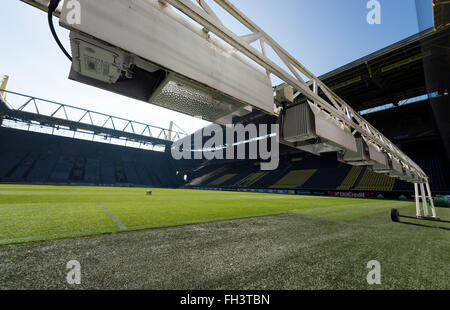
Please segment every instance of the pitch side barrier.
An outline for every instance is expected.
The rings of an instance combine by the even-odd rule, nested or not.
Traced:
[[[360,198],[383,199],[389,199],[411,201],[415,200],[411,192],[401,191],[394,191],[390,192],[382,191],[356,191],[352,190],[346,191],[333,190],[297,189],[279,189],[261,188],[257,189],[251,188],[236,188],[218,187],[204,186],[206,187],[198,186],[190,186],[182,188],[186,189],[197,190],[220,191],[238,192],[257,193],[282,194],[291,195],[321,196],[326,196],[348,198]]]

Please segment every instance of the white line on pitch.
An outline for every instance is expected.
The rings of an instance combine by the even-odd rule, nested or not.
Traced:
[[[118,228],[122,230],[127,229],[127,228],[118,218],[114,216],[114,214],[107,209],[107,208],[102,205],[104,204],[98,203],[99,205],[102,209],[111,219],[118,227]]]

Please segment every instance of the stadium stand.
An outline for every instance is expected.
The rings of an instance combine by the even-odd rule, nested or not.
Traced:
[[[342,180],[347,173],[350,168],[347,166],[343,167],[335,168],[326,168],[318,169],[316,173],[309,179],[305,182],[302,188],[323,190],[327,190],[334,189],[340,184],[341,184]]]
[[[318,170],[314,169],[310,169],[306,170],[295,170],[290,172],[280,180],[276,183],[273,185],[269,187],[274,188],[291,188],[289,189],[301,187],[302,185],[308,181],[308,179],[312,177]]]
[[[292,163],[300,162],[304,160],[303,157],[297,157],[292,159],[291,160]]]
[[[40,155],[33,168],[29,174],[28,177],[29,180],[38,182],[41,181],[46,181],[48,180],[50,175],[48,174],[51,172],[57,161],[57,156],[51,153],[47,154],[46,155],[45,153]]]
[[[237,174],[226,174],[220,177],[208,184],[210,186],[220,186],[225,185],[226,182],[237,176]]]
[[[101,162],[101,178],[103,182],[107,184],[111,184],[115,183],[116,179],[115,174],[115,169],[114,162],[111,160],[105,160]]]
[[[125,170],[125,175],[127,176],[127,180],[129,183],[136,184],[140,184],[141,182],[138,177],[134,163],[130,162],[125,162],[124,166]]]
[[[161,187],[177,187],[185,185],[192,187],[257,188],[319,190],[412,192],[411,184],[374,173],[368,169],[360,167],[353,167],[337,162],[333,155],[317,157],[303,153],[300,161],[298,154],[284,155],[277,170],[268,172],[260,171],[258,161],[243,161],[231,164],[224,162],[209,161],[201,163],[193,168],[189,166],[183,168],[184,162],[173,162],[167,153],[155,152],[44,134],[29,132],[1,127],[0,132],[0,147],[5,151],[0,153],[0,182],[70,183],[79,184],[138,185]],[[426,141],[419,143],[403,143],[402,148],[431,176],[430,183],[433,191],[447,193],[449,188],[447,177],[448,169],[443,148],[437,141]],[[181,175],[188,174],[187,184],[177,176],[177,170]]]
[[[449,174],[449,162],[446,160],[445,151],[441,143],[433,143],[432,140],[418,144],[406,144],[402,147],[407,153],[411,154],[411,158],[417,162],[432,178],[430,178],[430,187],[438,189],[450,189]]]
[[[296,153],[280,159],[279,169],[268,172],[260,171],[258,163],[251,161],[244,161],[237,164],[226,165],[222,162],[210,161],[203,165],[198,169],[192,172],[191,177],[193,181],[187,184],[188,187],[210,187],[235,188],[274,189],[294,189],[314,191],[318,190],[327,191],[390,192],[407,193],[413,190],[411,184],[403,181],[375,173],[366,167],[351,166],[337,162],[334,155],[318,157],[314,157],[308,154],[303,154],[304,160],[291,160],[299,157]],[[430,177],[430,184],[435,192],[447,193],[449,188],[446,178],[448,168],[444,161],[445,154],[436,142],[425,142],[418,145],[410,144],[402,145],[407,153],[419,163]]]
[[[20,152],[15,153],[8,151],[0,153],[0,177],[4,178],[8,175],[10,171],[14,169],[20,162],[23,157],[24,156],[20,154]]]
[[[395,183],[395,179],[388,176],[382,174],[378,174],[368,169],[366,169],[362,178],[357,186],[356,186],[355,190],[361,190],[384,191],[392,191],[394,187]]]
[[[84,176],[85,166],[85,159],[83,158],[78,158],[75,163],[72,173],[72,178],[74,181],[78,181],[83,180]]]
[[[352,188],[353,188],[359,177],[363,169],[363,167],[353,166],[355,167],[352,167],[347,175],[340,185],[336,188],[339,190],[348,190]]]
[[[51,175],[50,179],[51,181],[62,182],[63,182],[70,179],[70,174],[74,166],[74,159],[63,156],[64,157],[60,157],[58,162]]]
[[[250,187],[261,179],[269,173],[266,172],[255,172],[242,179],[238,182],[233,185],[236,187]]]
[[[86,163],[85,170],[85,180],[90,183],[97,183],[100,181],[99,178],[99,174],[100,170],[99,166],[100,164],[99,160],[90,158],[88,158]],[[122,182],[126,180],[121,180]]]
[[[120,146],[82,140],[0,127],[0,148],[7,151],[0,152],[0,182],[79,184],[126,185],[136,185],[160,187],[178,187],[184,184],[176,176],[176,168],[170,163],[171,157],[164,153],[138,149],[134,149]]]
[[[143,184],[156,184],[159,182],[152,182],[150,177],[149,174],[148,169],[144,169],[146,168],[142,169],[137,169],[138,179],[142,181],[140,182]]]
[[[218,175],[226,170],[226,167],[224,166],[216,169],[210,172],[205,171],[203,170],[207,170],[204,168],[207,167],[209,168],[209,166],[202,166],[200,172],[200,173],[204,173],[206,174],[201,174],[201,176],[196,178],[189,183],[188,185],[190,186],[194,186],[201,185],[208,180],[212,179],[213,177]]]

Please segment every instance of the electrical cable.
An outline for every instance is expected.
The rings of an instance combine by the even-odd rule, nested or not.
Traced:
[[[56,42],[60,48],[70,61],[72,61],[72,58],[60,41],[56,32],[53,23],[53,14],[56,10],[59,4],[60,0],[51,0],[48,9],[48,21],[51,32]]]

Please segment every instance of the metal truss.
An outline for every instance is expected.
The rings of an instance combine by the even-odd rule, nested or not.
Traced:
[[[273,39],[227,0],[212,0],[226,11],[250,31],[248,35],[240,36],[233,32],[224,25],[205,0],[161,0],[157,0],[164,6],[171,5],[203,27],[205,32],[211,32],[231,46],[234,53],[240,52],[265,69],[268,75],[272,74],[279,78],[296,91],[295,96],[304,95],[310,102],[328,115],[332,119],[343,127],[351,130],[353,135],[359,134],[367,141],[377,147],[379,151],[385,152],[390,158],[398,160],[406,170],[410,171],[416,177],[426,183],[428,178],[422,169],[388,139],[362,117],[304,66],[284,49]],[[266,47],[270,47],[290,71],[288,72],[276,64],[275,60],[267,54]],[[260,50],[256,49],[251,44],[259,41]],[[320,96],[319,92],[323,93],[324,97]]]
[[[63,126],[73,131],[81,130],[93,133],[94,135],[98,135],[153,145],[171,145],[173,141],[179,140],[187,135],[186,133],[163,128],[129,120],[64,104],[14,92],[5,90],[0,90],[8,95],[8,99],[7,106],[0,107],[0,116],[6,119],[28,122],[33,121],[51,127]],[[16,101],[12,105],[11,97]]]

